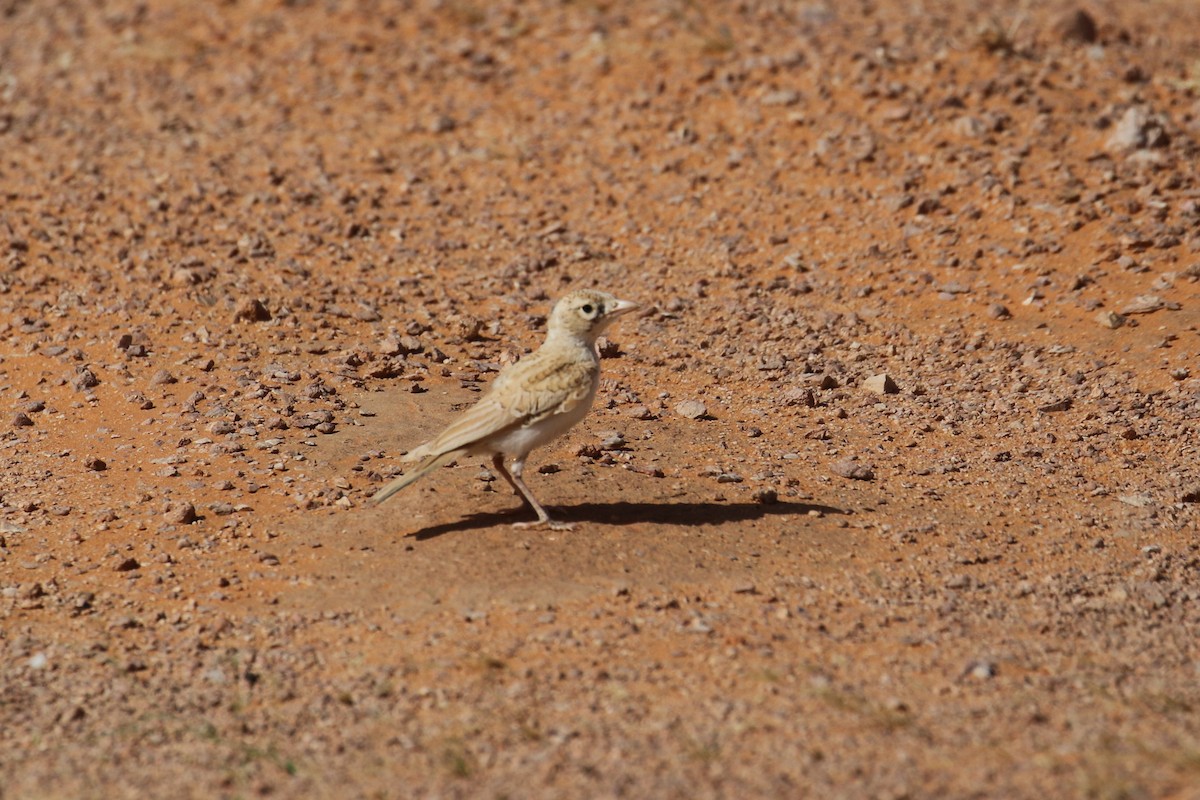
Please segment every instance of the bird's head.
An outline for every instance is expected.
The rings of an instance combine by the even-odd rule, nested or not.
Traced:
[[[564,296],[555,304],[549,320],[549,330],[550,334],[561,333],[577,336],[593,341],[617,318],[638,307],[636,303],[620,299],[606,292],[588,289],[574,291]]]

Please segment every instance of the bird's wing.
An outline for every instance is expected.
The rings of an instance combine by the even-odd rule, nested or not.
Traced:
[[[533,358],[518,363],[498,379],[491,393],[497,396],[500,402],[524,423],[531,423],[552,415],[569,412],[590,395],[599,366],[593,361],[546,352],[545,357]]]
[[[503,371],[479,402],[456,419],[435,439],[417,448],[407,456],[405,460],[414,460],[468,447],[505,430],[534,423],[553,415],[570,411],[589,396],[597,368],[594,363],[568,358],[541,357],[542,353],[536,353]]]

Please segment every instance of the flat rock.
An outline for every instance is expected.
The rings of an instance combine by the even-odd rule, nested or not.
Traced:
[[[875,479],[875,473],[871,468],[860,463],[853,459],[843,459],[832,464],[830,467],[831,472],[837,476],[849,479],[869,481]]]
[[[705,404],[697,400],[684,400],[675,405],[674,410],[676,414],[689,419],[700,419],[708,416],[708,410]]]
[[[895,394],[900,391],[899,387],[891,377],[885,373],[880,373],[867,378],[862,384],[863,389],[879,394]]]
[[[1139,314],[1149,314],[1164,308],[1166,304],[1158,295],[1142,295],[1134,298],[1135,299],[1122,308],[1120,313],[1124,315]]]

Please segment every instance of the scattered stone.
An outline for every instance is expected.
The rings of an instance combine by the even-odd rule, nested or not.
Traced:
[[[28,415],[23,412],[17,412],[12,419],[12,427],[26,427],[33,426],[34,422]]]
[[[705,404],[696,400],[684,400],[674,406],[674,412],[683,417],[694,420],[704,418],[708,416],[708,410]]]
[[[976,116],[968,115],[964,115],[957,118],[952,124],[952,130],[958,136],[964,138],[976,138],[981,136],[987,132],[987,128],[983,121]],[[910,205],[912,200],[911,195],[904,196],[909,200]]]
[[[974,583],[969,575],[959,573],[951,576],[946,579],[944,583],[946,588],[955,589],[970,589]]]
[[[810,408],[816,407],[817,403],[816,397],[812,389],[805,387],[792,387],[782,392],[780,396],[780,404],[787,406],[802,406]]]
[[[1064,398],[1039,407],[1038,410],[1045,413],[1055,413],[1069,410],[1072,406],[1074,401],[1069,397]]]
[[[450,132],[456,129],[458,124],[454,117],[446,114],[438,114],[429,121],[428,128],[429,132],[439,134]]]
[[[751,496],[754,502],[765,505],[777,504],[778,500],[778,495],[777,490],[771,487],[760,487],[753,492]]]
[[[78,391],[83,391],[97,386],[100,382],[96,375],[87,367],[78,367],[72,383],[73,387]]]
[[[421,353],[424,349],[424,344],[414,335],[406,334],[399,337],[396,341],[398,353],[402,355],[417,354]]]
[[[784,90],[779,90],[769,91],[763,94],[760,99],[760,103],[765,106],[792,106],[797,104],[802,101],[802,96],[799,92],[789,89]]]
[[[1200,487],[1197,487],[1190,490],[1183,492],[1181,496],[1181,502],[1186,503],[1200,503]]]
[[[237,306],[234,313],[234,322],[261,322],[270,321],[272,317],[271,313],[263,302],[256,298],[245,298]]]
[[[847,458],[836,462],[831,465],[830,470],[836,475],[848,479],[868,481],[875,479],[875,472],[869,467],[861,464],[852,458]]]
[[[398,337],[394,336],[389,336],[381,341],[377,349],[380,354],[386,356],[394,356],[404,354]]]
[[[1097,40],[1098,28],[1095,20],[1085,9],[1077,8],[1064,13],[1055,20],[1052,26],[1053,33],[1064,43],[1072,43],[1091,44]]]
[[[133,571],[140,568],[141,564],[135,557],[127,557],[119,562],[113,567],[114,571],[121,572]]]
[[[165,369],[160,369],[153,374],[150,380],[150,385],[155,386],[176,384],[179,380],[171,373]]]
[[[996,320],[1006,320],[1012,317],[1011,311],[1005,305],[998,303],[994,303],[988,306],[987,314],[990,318]]]
[[[933,196],[929,196],[920,200],[917,204],[915,212],[917,216],[927,216],[932,214],[941,208],[941,204],[939,199]]]
[[[613,432],[602,434],[600,449],[606,451],[622,450],[626,448],[627,443],[625,437],[619,432]]]
[[[206,267],[200,263],[186,266],[181,266],[172,270],[171,275],[172,282],[180,286],[195,286],[210,280],[217,275],[216,269],[210,266]]]
[[[610,359],[619,357],[621,354],[620,344],[606,337],[600,337],[597,341],[597,351],[601,358]]]
[[[650,408],[641,404],[630,407],[627,411],[628,415],[638,420],[649,420],[654,418],[654,415]]]
[[[1129,107],[1116,125],[1106,141],[1106,148],[1111,151],[1124,152],[1148,148],[1164,148],[1169,142],[1169,137],[1161,121],[1151,115],[1143,108],[1139,106]]]
[[[149,410],[154,408],[155,404],[141,392],[133,392],[126,396],[127,401],[136,405],[143,410]]]
[[[990,661],[982,660],[969,663],[964,671],[964,676],[968,676],[976,680],[987,680],[995,677],[998,671],[995,663]]]
[[[164,517],[168,523],[175,524],[190,524],[198,519],[195,509],[192,503],[183,501],[172,503],[168,505],[164,513]]]
[[[879,394],[895,394],[900,391],[899,387],[891,377],[885,373],[880,373],[867,378],[862,385],[863,389]]]
[[[1143,295],[1133,298],[1135,299],[1121,309],[1121,314],[1127,315],[1138,314],[1149,314],[1164,308],[1165,304],[1159,296],[1155,295]]]
[[[1095,318],[1096,322],[1103,327],[1114,330],[1123,326],[1127,319],[1121,314],[1109,310],[1099,311]]]
[[[104,471],[107,469],[107,465],[105,461],[101,459],[92,457],[85,460],[84,463],[85,468],[92,471]]]

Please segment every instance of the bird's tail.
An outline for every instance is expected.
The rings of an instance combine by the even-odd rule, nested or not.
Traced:
[[[464,451],[460,450],[454,450],[449,452],[430,456],[426,458],[416,467],[391,481],[372,496],[371,503],[378,505],[438,467],[450,462],[463,455]]]

